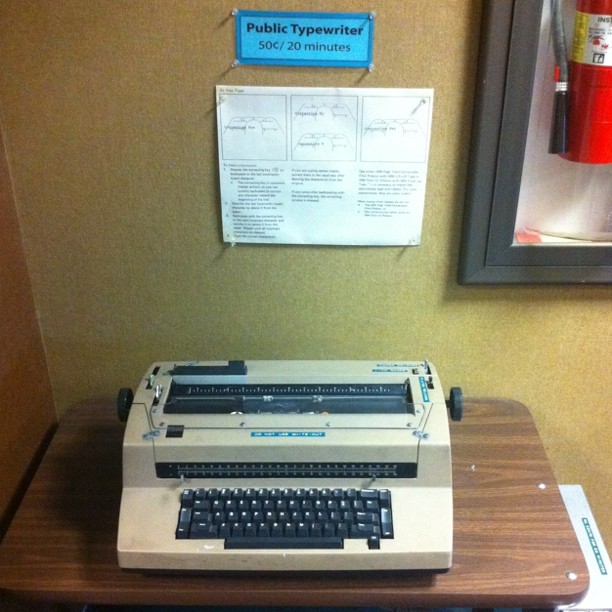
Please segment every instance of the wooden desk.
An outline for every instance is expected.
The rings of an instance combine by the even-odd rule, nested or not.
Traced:
[[[71,603],[291,606],[396,606],[551,607],[578,601],[588,588],[588,572],[530,413],[523,405],[507,400],[466,400],[463,421],[451,424],[454,472],[455,516],[454,564],[448,573],[430,576],[409,576],[403,573],[375,574],[335,573],[287,575],[147,575],[121,570],[116,563],[115,540],[121,489],[121,453],[123,429],[110,402],[80,403],[65,416],[0,548],[0,587],[16,597]]]

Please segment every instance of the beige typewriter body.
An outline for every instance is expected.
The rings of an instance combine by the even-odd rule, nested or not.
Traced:
[[[136,390],[127,420],[123,448],[123,483],[117,543],[119,566],[147,570],[215,571],[226,570],[268,571],[315,570],[446,570],[451,566],[453,518],[450,441],[446,403],[437,372],[430,362],[414,361],[247,361],[236,371],[226,362],[160,362],[151,366]],[[342,550],[317,549],[225,550],[223,540],[192,540],[175,538],[181,492],[188,487],[343,487],[389,489],[392,497],[394,536],[381,541],[379,550],[370,550],[364,540],[345,540]],[[386,386],[403,386],[405,410],[387,409]],[[199,410],[199,405],[214,406],[216,401],[223,408]],[[244,405],[242,392],[247,387],[250,393]],[[176,397],[172,395],[179,386],[183,391]]]

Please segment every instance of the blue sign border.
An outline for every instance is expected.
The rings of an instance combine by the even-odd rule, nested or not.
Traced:
[[[234,15],[236,22],[236,64],[283,65],[328,67],[372,68],[374,25],[374,13],[333,13],[258,11],[237,10]],[[247,21],[250,17],[252,25],[255,20],[268,20],[266,29],[261,25],[259,31],[247,31]],[[340,30],[340,33],[316,32],[328,28]],[[340,54],[347,55],[349,59],[343,59]]]

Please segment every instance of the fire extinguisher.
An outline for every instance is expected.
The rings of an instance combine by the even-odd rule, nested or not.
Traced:
[[[570,161],[594,164],[612,164],[612,0],[577,0],[572,53],[568,64],[567,58],[559,0],[552,0],[552,16],[553,38],[557,68],[557,79],[553,125],[549,150]],[[568,120],[565,124],[564,112]]]

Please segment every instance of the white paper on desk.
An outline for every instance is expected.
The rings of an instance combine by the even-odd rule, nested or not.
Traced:
[[[432,116],[433,89],[301,88],[217,86],[217,118],[223,235],[226,242],[350,245],[415,245],[420,244]]]

